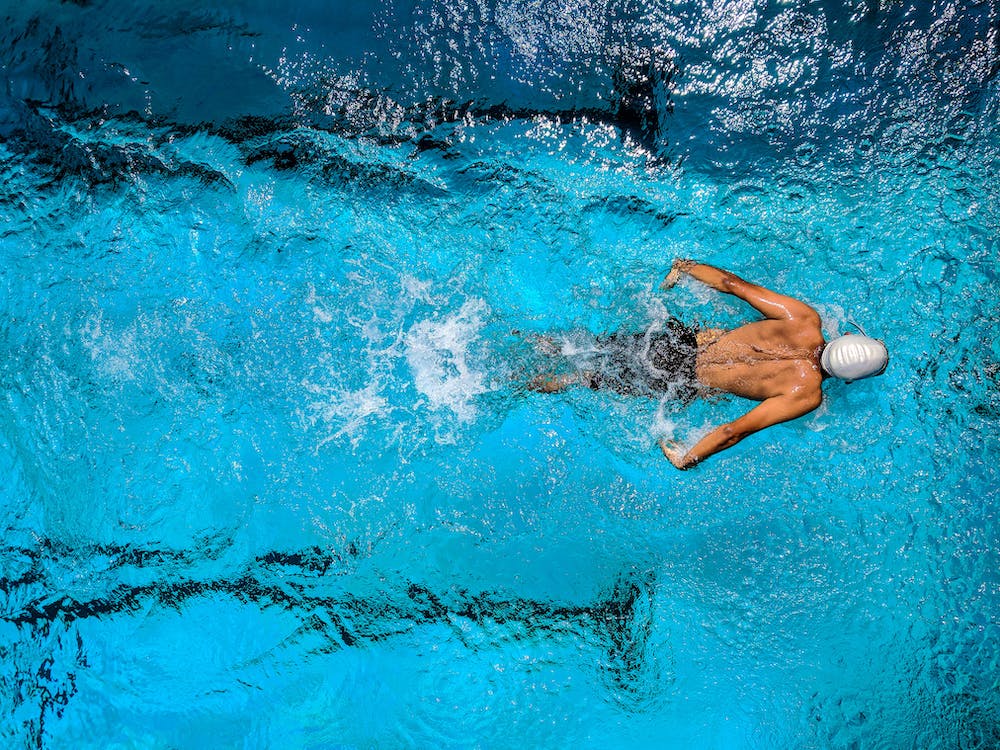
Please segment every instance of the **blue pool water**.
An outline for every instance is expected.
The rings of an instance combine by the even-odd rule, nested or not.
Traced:
[[[16,748],[1000,748],[1000,454],[998,8],[994,1],[561,0],[230,3],[7,2],[0,34],[0,343],[0,694],[2,746]],[[884,378],[829,386],[819,411],[751,438],[689,473],[675,472],[655,445],[662,435],[689,441],[747,408],[736,399],[682,405],[580,390],[545,397],[522,387],[540,366],[532,335],[648,327],[670,315],[722,326],[752,319],[749,308],[688,283],[664,293],[657,286],[676,256],[701,258],[814,304],[832,336],[854,319],[889,343],[893,359]]]

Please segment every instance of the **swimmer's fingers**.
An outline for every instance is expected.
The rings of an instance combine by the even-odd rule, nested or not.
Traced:
[[[659,441],[659,446],[666,457],[670,458],[670,456],[680,451],[682,447],[679,441],[673,439],[661,438]]]
[[[659,445],[665,457],[678,469],[686,469],[687,467],[684,463],[684,459],[686,452],[680,442],[675,440],[669,440],[665,438],[659,441]]]
[[[695,265],[694,261],[683,259],[675,259],[673,263],[670,271],[660,286],[661,289],[666,290],[674,287],[680,279],[682,274],[688,271]]]
[[[671,270],[660,285],[660,290],[667,290],[672,288],[679,282],[681,273],[676,267],[671,269]]]

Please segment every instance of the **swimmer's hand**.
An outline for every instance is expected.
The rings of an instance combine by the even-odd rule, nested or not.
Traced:
[[[678,282],[683,274],[689,272],[697,263],[694,261],[686,259],[675,259],[673,263],[670,271],[659,287],[664,290],[673,288]]]
[[[686,470],[695,464],[693,463],[685,463],[685,458],[686,452],[680,442],[675,440],[669,440],[665,438],[659,441],[659,445],[665,457],[679,470]]]

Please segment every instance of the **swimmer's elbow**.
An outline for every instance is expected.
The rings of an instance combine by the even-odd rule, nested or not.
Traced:
[[[797,399],[800,411],[797,416],[801,416],[817,409],[822,404],[822,391],[817,390],[801,396]]]
[[[731,294],[736,294],[739,286],[746,283],[741,278],[725,270],[722,274],[721,283],[721,291]]]

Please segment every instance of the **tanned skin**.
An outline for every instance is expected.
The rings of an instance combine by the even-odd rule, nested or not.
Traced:
[[[716,428],[687,451],[677,440],[660,440],[662,453],[679,469],[688,469],[709,457],[736,444],[748,436],[773,425],[795,419],[816,409],[822,401],[822,374],[819,357],[825,344],[819,314],[807,304],[746,281],[732,273],[696,261],[677,259],[660,288],[671,289],[685,274],[717,290],[740,298],[760,312],[765,318],[731,330],[711,329],[698,332],[695,372],[697,380],[708,389],[731,393],[760,403],[738,419]],[[588,372],[556,377],[538,377],[528,387],[543,392],[557,392],[570,385],[590,383]]]
[[[694,261],[677,259],[660,288],[671,289],[685,274],[721,292],[733,295],[745,301],[765,316],[765,320],[752,322],[731,330],[707,330],[699,332],[695,374],[699,382],[709,388],[761,402],[738,419],[716,428],[687,451],[676,441],[662,439],[660,446],[665,456],[679,469],[687,469],[765,428],[801,417],[821,404],[823,376],[820,365],[820,355],[825,344],[819,314],[807,304],[746,281],[732,273]]]

